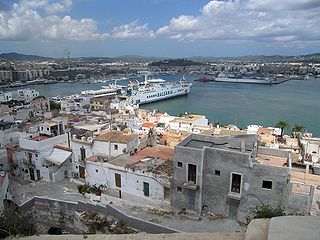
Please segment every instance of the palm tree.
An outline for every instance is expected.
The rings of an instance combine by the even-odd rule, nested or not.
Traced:
[[[303,125],[299,124],[294,124],[291,130],[291,133],[293,137],[297,137],[301,133],[305,131],[305,127]]]
[[[276,123],[276,127],[281,129],[281,138],[283,137],[285,129],[289,127],[289,125],[287,121],[281,120]]]

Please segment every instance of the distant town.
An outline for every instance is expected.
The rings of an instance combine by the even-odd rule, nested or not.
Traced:
[[[244,232],[249,222],[254,219],[261,205],[277,216],[286,215],[320,216],[320,138],[305,130],[304,126],[297,123],[290,126],[286,120],[281,119],[272,126],[263,126],[256,123],[249,124],[244,128],[216,121],[210,122],[204,114],[183,112],[177,117],[161,111],[141,109],[140,105],[187,94],[192,90],[191,83],[182,78],[175,82],[166,82],[160,78],[165,74],[198,74],[196,81],[236,81],[246,84],[279,84],[285,81],[303,80],[320,77],[320,54],[295,57],[275,57],[213,58],[163,59],[128,56],[116,58],[76,58],[50,59],[34,56],[7,54],[0,62],[1,93],[0,98],[0,212],[12,205],[26,212],[30,211],[43,220],[35,223],[35,229],[28,229],[27,234],[46,234],[52,231],[75,233],[135,233],[139,232],[156,233],[191,232],[196,228],[203,232],[218,232],[226,229],[230,232]],[[55,84],[60,82],[107,83],[103,89],[82,91],[74,95],[49,97],[34,89],[31,85],[46,84]],[[128,85],[122,86],[121,80],[129,80]],[[143,81],[130,80],[138,77],[145,77]]]
[[[36,56],[11,53],[11,54],[0,54],[0,86],[5,87],[15,87],[36,84],[47,84],[68,81],[72,82],[77,81],[88,83],[96,83],[110,81],[116,79],[121,79],[134,78],[141,75],[144,71],[148,71],[152,74],[157,74],[192,73],[206,75],[211,80],[217,78],[271,80],[268,82],[275,80],[299,80],[307,78],[311,76],[315,77],[319,77],[320,71],[320,54],[315,54],[292,57],[270,56],[251,56],[239,58],[208,58],[196,57],[188,59],[162,59],[149,57],[129,56],[110,58],[72,58],[68,57],[60,59],[48,58]]]

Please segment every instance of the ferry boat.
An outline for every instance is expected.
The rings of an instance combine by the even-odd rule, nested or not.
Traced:
[[[184,95],[189,93],[191,88],[191,83],[187,82],[184,77],[178,82],[168,82],[165,80],[159,78],[155,79],[147,79],[147,76],[145,76],[145,81],[141,82],[129,83],[129,87],[127,92],[128,100],[131,104],[143,104],[157,101],[178,96]]]

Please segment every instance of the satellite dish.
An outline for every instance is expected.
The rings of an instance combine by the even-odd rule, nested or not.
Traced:
[[[4,171],[0,171],[0,176],[4,177],[5,176],[5,172]]]
[[[300,154],[298,158],[299,160],[300,162],[303,158]]]
[[[317,155],[312,155],[312,159],[311,159],[313,163],[317,163],[318,162],[318,158]]]

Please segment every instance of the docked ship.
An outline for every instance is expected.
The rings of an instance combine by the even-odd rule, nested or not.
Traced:
[[[235,83],[253,84],[272,84],[277,83],[270,79],[267,78],[263,79],[245,78],[235,78],[219,77],[214,79],[215,82]]]
[[[196,79],[193,81],[200,82],[206,82],[215,81],[215,79],[213,78],[201,77]]]
[[[165,80],[159,78],[155,79],[148,79],[145,76],[145,81],[141,82],[129,83],[127,97],[128,95],[128,101],[132,104],[143,104],[157,101],[178,96],[185,95],[189,93],[191,88],[191,83],[187,82],[184,77],[178,82],[168,82]]]

